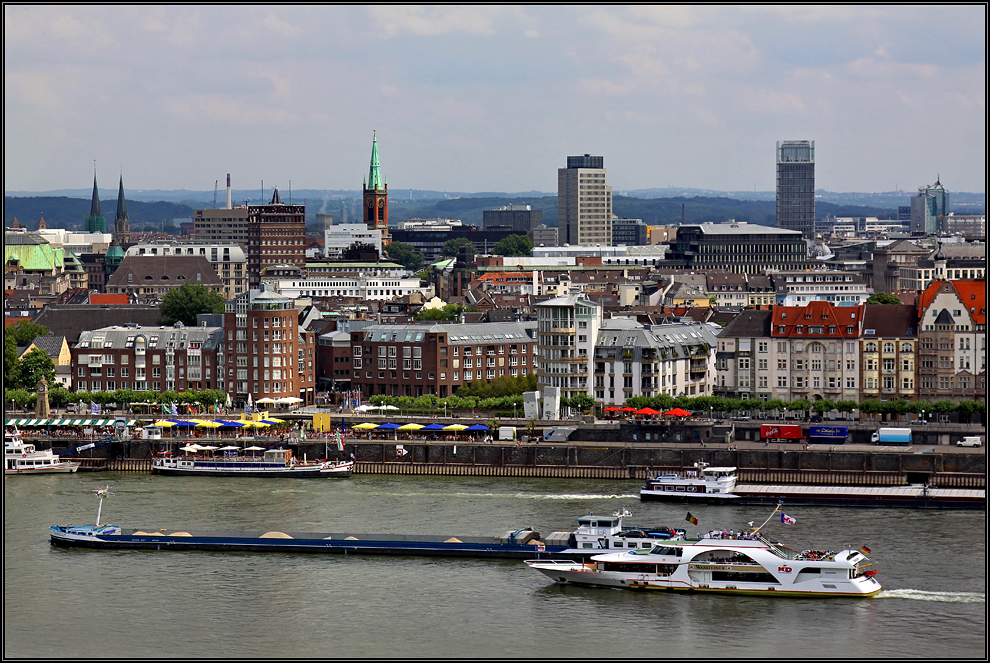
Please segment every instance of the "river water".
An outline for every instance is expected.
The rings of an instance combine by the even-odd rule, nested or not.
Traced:
[[[884,591],[875,599],[814,599],[644,593],[557,585],[519,561],[293,554],[66,550],[49,546],[47,528],[54,523],[93,523],[98,501],[91,491],[109,485],[115,496],[104,502],[102,522],[146,529],[233,529],[496,536],[526,526],[545,534],[574,529],[576,516],[628,508],[633,514],[626,524],[688,526],[693,530],[730,529],[765,520],[771,510],[764,507],[690,506],[699,526],[685,524],[686,507],[638,501],[638,483],[624,481],[359,475],[345,480],[176,478],[124,473],[80,473],[75,475],[11,476],[4,479],[4,657],[199,658],[205,657],[548,658],[712,657],[765,658],[983,657],[986,653],[986,512],[786,507],[797,523],[783,526],[776,518],[766,531],[793,549],[869,546]]]

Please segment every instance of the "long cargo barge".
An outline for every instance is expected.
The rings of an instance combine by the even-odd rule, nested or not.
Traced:
[[[362,534],[265,531],[238,531],[158,530],[126,529],[111,525],[89,526],[56,525],[50,528],[52,546],[98,549],[120,549],[188,551],[262,552],[422,556],[508,559],[557,558],[569,546],[504,541],[496,537]]]

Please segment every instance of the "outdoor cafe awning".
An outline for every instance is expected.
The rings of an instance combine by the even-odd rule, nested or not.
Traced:
[[[60,426],[113,426],[119,419],[99,419],[95,418],[79,419],[60,418],[38,419],[20,419],[6,418],[4,426],[33,427]],[[127,426],[134,426],[138,420],[132,419],[121,419]]]

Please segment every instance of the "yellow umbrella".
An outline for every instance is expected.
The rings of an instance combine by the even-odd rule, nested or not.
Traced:
[[[159,427],[165,427],[169,428],[177,425],[176,423],[171,421],[165,420],[159,420],[154,423],[154,426]]]
[[[377,428],[377,424],[372,423],[368,422],[363,423],[352,426],[352,428],[356,429],[360,429],[364,430]]]
[[[268,417],[264,420],[277,424],[287,423],[283,420],[273,417]]]
[[[196,427],[217,428],[221,427],[224,424],[214,421],[204,421],[196,420]]]
[[[460,431],[465,429],[468,427],[460,424],[453,424],[444,427],[444,430]]]
[[[415,431],[420,429],[424,427],[424,425],[414,423],[410,423],[399,427],[397,430],[404,431]]]

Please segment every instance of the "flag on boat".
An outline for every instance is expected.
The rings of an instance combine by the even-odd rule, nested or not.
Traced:
[[[341,432],[337,432],[335,436],[338,451],[344,451],[343,441],[343,435]]]
[[[868,547],[864,546],[859,549],[863,554],[870,555],[871,551]]]
[[[781,512],[781,522],[785,524],[790,524],[792,525],[796,523],[796,519]]]
[[[686,518],[686,520],[694,525],[698,525],[698,519],[695,517],[689,512],[688,511]]]

